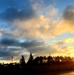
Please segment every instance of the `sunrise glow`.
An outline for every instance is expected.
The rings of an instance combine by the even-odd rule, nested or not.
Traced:
[[[12,62],[11,57],[15,58],[12,60],[15,61],[19,61],[21,55],[24,55],[26,61],[28,59],[30,52],[32,53],[34,57],[39,56],[49,56],[49,52],[51,56],[69,56],[74,57],[74,0],[0,0],[0,59],[1,63],[4,62]]]

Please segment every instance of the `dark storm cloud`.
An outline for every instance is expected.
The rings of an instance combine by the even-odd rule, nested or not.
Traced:
[[[14,55],[15,54],[11,52],[13,51],[0,51],[0,57],[6,57]]]
[[[4,48],[0,48],[0,56],[1,60],[4,60],[9,59],[13,56],[19,56],[21,53],[18,47],[17,49],[13,48],[15,49],[12,48],[10,49],[7,47],[2,47]]]
[[[13,7],[10,7],[6,9],[6,10],[1,13],[0,14],[0,19],[7,20],[7,21],[20,20],[28,19],[34,16],[34,11],[28,7],[21,9]]]
[[[13,56],[15,57],[18,57],[23,54],[22,53],[24,53],[25,52],[25,49],[27,52],[33,52],[30,48],[32,48],[33,49],[33,47],[36,47],[36,48],[34,48],[34,51],[36,49],[37,52],[37,49],[39,49],[40,50],[41,49],[42,50],[43,48],[41,48],[39,46],[43,46],[44,45],[44,42],[43,41],[33,40],[32,39],[24,39],[24,42],[22,42],[20,40],[18,40],[16,38],[11,38],[11,37],[3,37],[0,42],[0,45],[1,47],[0,47],[0,56],[2,58],[2,60],[7,59]],[[37,47],[38,47],[38,48]],[[30,49],[30,50],[29,49]],[[35,52],[35,51],[34,52]]]
[[[0,16],[0,20],[1,19],[9,21],[17,20],[21,20],[26,19],[24,20],[31,18],[35,15],[35,13],[29,0],[20,0],[22,1],[18,0],[9,0],[11,1],[7,0],[8,1],[5,0],[4,1],[0,1],[2,4],[6,4],[3,6],[1,5],[0,7],[2,7],[5,9],[1,10],[3,9],[1,8]],[[3,3],[4,2],[6,3]]]
[[[19,42],[17,39],[10,37],[2,37],[1,41],[0,42],[1,45],[8,46],[17,46]]]
[[[24,41],[22,43],[20,39],[19,40],[13,37],[9,37],[8,35],[8,37],[4,36],[2,38],[1,36],[0,44],[4,46],[18,46],[26,48],[35,46],[44,45],[44,42],[40,40],[41,41],[37,40],[34,40],[30,39],[32,40],[28,39],[24,39]]]
[[[74,23],[74,5],[71,5],[67,7],[64,12],[63,15],[64,20],[69,21],[73,23]]]

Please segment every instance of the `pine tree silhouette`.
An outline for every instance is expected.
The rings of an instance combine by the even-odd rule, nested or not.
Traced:
[[[23,55],[22,54],[20,61],[21,68],[22,67],[26,66],[25,65],[25,59]]]
[[[33,65],[33,56],[31,52],[29,58],[29,59],[27,63],[27,64],[32,65]]]

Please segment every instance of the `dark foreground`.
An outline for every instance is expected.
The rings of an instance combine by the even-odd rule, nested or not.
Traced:
[[[1,66],[0,69],[0,73],[3,75],[4,74],[8,75],[6,74],[12,75],[10,74],[15,75],[15,74],[18,75],[57,75],[67,72],[74,71],[74,65],[70,66],[72,65],[68,66],[69,65],[64,66],[66,65],[62,66],[64,65],[58,66],[59,65],[54,66],[56,65],[48,66],[30,66],[26,65],[23,67],[21,67],[17,65],[15,66],[10,65],[8,66],[4,66],[6,67]]]
[[[29,59],[27,63],[26,64],[25,59],[23,55],[22,55],[19,63],[13,63],[13,62],[9,64],[0,64],[0,72],[2,75],[6,75],[4,74],[9,75],[59,75],[63,73],[68,73],[66,72],[74,71],[74,63],[73,58],[69,57],[64,57],[60,56],[54,57],[50,56],[46,57],[45,56],[41,56],[34,58],[33,57],[32,53],[30,53]],[[12,59],[13,61],[13,56]]]

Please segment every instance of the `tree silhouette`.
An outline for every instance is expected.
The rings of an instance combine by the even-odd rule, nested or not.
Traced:
[[[47,57],[45,55],[43,58],[43,63],[47,63]]]
[[[25,59],[23,55],[22,54],[20,61],[21,68],[22,67],[24,67],[25,63]]]
[[[27,63],[27,64],[32,65],[33,65],[33,56],[31,52],[29,58],[29,59]]]
[[[41,65],[43,62],[43,57],[41,55],[39,58]]]
[[[36,57],[35,59],[35,63],[38,64],[42,64],[45,59],[44,57],[40,56],[41,57]]]
[[[50,65],[51,64],[53,60],[52,56],[48,56],[47,59],[47,63]]]

